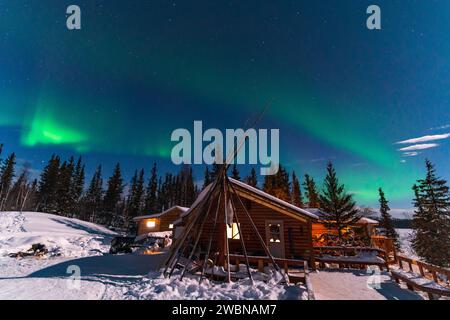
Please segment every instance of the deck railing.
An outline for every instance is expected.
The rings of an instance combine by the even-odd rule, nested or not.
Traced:
[[[417,270],[421,275],[421,276],[432,280],[437,283],[450,288],[450,271],[449,269],[424,262],[403,256],[404,255],[397,254],[396,258],[400,268],[405,269],[403,264],[407,264],[410,272],[417,273]]]
[[[325,267],[325,263],[329,263],[338,264],[340,268],[348,268],[355,265],[362,268],[368,265],[377,265],[381,268],[385,267],[389,270],[387,253],[384,250],[372,247],[357,247],[335,246],[314,246],[313,250],[315,261],[319,262],[320,267]],[[362,253],[368,253],[379,257],[383,260],[377,261],[365,261],[364,258],[358,257]],[[355,257],[354,261],[351,257]]]
[[[374,247],[384,250],[386,253],[389,263],[396,263],[396,256],[397,254],[395,245],[395,241],[393,238],[389,238],[385,236],[380,236],[374,235],[376,236],[371,236],[371,245]]]

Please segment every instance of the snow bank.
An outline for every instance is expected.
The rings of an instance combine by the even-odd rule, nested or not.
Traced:
[[[170,278],[165,278],[161,272],[151,272],[148,277],[131,288],[127,295],[132,299],[165,300],[274,300],[285,299],[295,300],[299,299],[303,300],[307,300],[307,291],[304,286],[296,285],[281,285],[270,281],[266,282],[255,280],[253,286],[249,279],[244,279],[237,282],[227,283],[212,281],[205,278],[199,285],[199,277],[188,274],[187,273],[181,282],[179,279],[179,274],[175,274]]]
[[[109,240],[116,234],[105,228],[95,224],[76,219],[68,218],[50,214],[31,212],[0,212],[0,256],[8,255],[8,253],[28,250],[32,244],[39,243],[45,244],[50,251],[55,251],[66,257],[81,257],[103,252],[107,252],[109,248]]]

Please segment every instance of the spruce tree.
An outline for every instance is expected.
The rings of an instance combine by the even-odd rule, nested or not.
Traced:
[[[210,172],[210,178],[211,182],[215,181],[215,180],[219,174],[221,169],[222,169],[222,165],[221,164],[213,163],[212,166],[212,170]]]
[[[28,180],[28,172],[24,167],[24,169],[13,184],[10,191],[9,196],[5,203],[3,210],[9,210],[16,211],[20,210],[20,208],[28,183],[27,178]]]
[[[342,230],[360,219],[360,218],[351,194],[347,194],[343,184],[340,184],[333,166],[330,162],[327,167],[327,175],[325,179],[323,193],[319,196],[320,206],[322,217],[327,227],[337,229],[339,238],[342,239]]]
[[[206,166],[204,174],[204,180],[202,188],[202,190],[206,188],[212,181],[211,176],[211,172],[210,174],[209,168],[210,167]]]
[[[396,249],[400,249],[399,236],[394,227],[393,224],[392,218],[389,212],[390,208],[388,202],[382,189],[383,188],[379,188],[379,197],[381,220],[380,218],[379,226],[383,235],[389,238],[393,238]]]
[[[72,216],[79,216],[81,212],[81,198],[83,193],[85,181],[85,167],[82,163],[81,156],[77,162],[73,174],[71,186],[71,199],[72,205],[71,212]]]
[[[294,171],[293,170],[292,175],[292,181],[291,186],[292,184],[291,197],[291,203],[296,206],[302,208],[304,207],[304,203],[299,181]]]
[[[257,186],[257,177],[256,170],[253,168],[252,167],[250,175],[246,178],[246,183],[251,186],[256,188]]]
[[[278,172],[274,175],[267,175],[264,177],[263,190],[268,193],[282,200],[290,202],[291,198],[290,189],[289,174],[280,164]]]
[[[0,172],[0,210],[3,210],[9,195],[11,188],[13,179],[15,175],[15,170],[16,156],[14,152],[5,159],[1,167]]]
[[[142,210],[143,206],[144,188],[144,171],[142,168],[139,172],[139,174],[136,170],[131,182],[131,188],[129,193],[127,211],[128,211],[127,220],[127,224],[130,219],[135,217],[139,215]]]
[[[180,172],[176,178],[175,183],[175,189],[178,193],[176,197],[177,198],[175,204],[187,207],[190,207],[197,197],[197,193],[194,181],[192,167],[188,165],[185,165]]]
[[[239,172],[237,168],[237,165],[235,164],[233,164],[232,174],[232,178],[236,180],[239,180],[239,182],[241,178],[240,177]]]
[[[152,168],[150,176],[146,190],[145,201],[145,206],[144,208],[146,212],[151,213],[155,213],[158,209],[157,205],[158,205],[157,193],[158,189],[158,183],[157,166],[155,162]]]
[[[71,192],[72,185],[72,181],[74,169],[74,159],[70,158],[69,162],[64,161],[60,168],[59,173],[57,186],[56,197],[56,211],[60,214],[67,216],[71,215],[71,211],[73,208],[73,200]]]
[[[416,253],[427,262],[446,267],[450,265],[450,199],[449,188],[446,181],[436,176],[434,165],[428,160],[426,160],[426,169],[427,171],[425,179],[418,180],[418,184],[413,187],[415,195],[414,205],[416,209],[413,218],[413,224],[414,234],[412,242],[412,246]]]
[[[123,180],[119,163],[117,163],[115,167],[112,176],[108,180],[107,184],[107,188],[103,202],[103,215],[102,219],[104,224],[109,225],[116,220],[118,215],[117,208],[122,195],[124,186],[123,184]]]
[[[92,178],[85,196],[83,201],[84,205],[84,219],[94,222],[97,222],[98,215],[102,212],[103,187],[102,170],[100,165],[96,170]]]
[[[56,193],[58,189],[58,184],[60,165],[60,160],[59,156],[53,155],[47,164],[44,168],[41,174],[39,184],[37,197],[38,201],[37,209],[44,212],[53,213],[57,211],[57,197]]]
[[[319,193],[318,193],[314,179],[307,174],[305,174],[305,179],[303,183],[304,189],[305,187],[305,195],[308,200],[307,206],[310,208],[319,208],[320,204],[319,199]]]

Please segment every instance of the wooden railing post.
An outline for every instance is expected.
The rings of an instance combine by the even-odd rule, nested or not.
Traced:
[[[261,259],[259,259],[258,262],[258,271],[260,272],[264,272],[264,261]]]

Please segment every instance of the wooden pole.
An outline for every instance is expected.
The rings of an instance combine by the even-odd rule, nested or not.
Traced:
[[[230,269],[229,245],[228,240],[227,232],[228,222],[228,200],[227,196],[226,177],[225,179],[226,173],[224,173],[223,180],[224,203],[225,226],[224,230],[225,236],[225,247],[226,253],[227,273],[227,282],[231,282]]]
[[[248,275],[250,279],[252,284],[254,283],[253,280],[250,269],[250,267],[247,252],[243,236],[241,229],[237,212],[234,199],[232,194],[230,197],[234,214],[236,218],[236,222],[238,227],[239,237],[241,242],[241,246],[242,246],[245,259],[248,272]],[[227,182],[229,183],[228,180],[227,178]]]
[[[185,241],[191,230],[196,223],[200,216],[197,212],[197,216],[192,219],[184,231],[182,237],[175,243],[175,247],[174,249],[164,263],[165,267],[163,274],[166,275],[170,266],[171,269],[169,275],[169,279],[172,274],[174,266],[177,264],[181,255],[179,252],[185,243]],[[217,179],[215,183],[211,188],[210,192],[206,200],[199,203],[193,209],[202,209],[209,200],[217,185]]]
[[[218,216],[219,208],[220,208],[221,194],[219,194],[219,197],[217,205],[215,214],[214,223],[212,231],[210,235],[208,246],[205,258],[205,261],[203,262],[202,271],[199,282],[201,283],[204,276],[205,271],[205,267],[209,258],[211,248],[212,244],[212,240],[216,229]]]
[[[200,239],[203,232],[203,228],[206,221],[208,217],[211,210],[212,205],[213,201],[212,200],[214,199],[210,199],[208,209],[201,223],[196,240],[194,245],[188,258],[188,260],[186,264],[183,268],[180,278],[180,280],[182,280],[186,271],[186,270],[190,263],[193,255],[198,245]]]

